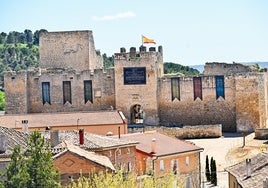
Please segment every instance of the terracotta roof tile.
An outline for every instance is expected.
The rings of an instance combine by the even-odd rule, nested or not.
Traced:
[[[22,149],[22,150],[26,149],[27,144],[27,140],[29,136],[30,135],[19,131],[18,131],[4,127],[1,127],[0,125],[0,135],[5,135],[5,141],[6,149],[5,153],[1,154],[0,153],[0,158],[10,157],[13,152],[13,150],[16,145],[20,145]]]
[[[62,145],[60,146],[64,146],[64,150],[63,150],[52,158],[55,159],[59,157],[68,151],[70,151],[70,152],[78,155],[84,158],[94,162],[100,165],[110,169],[114,171],[115,171],[115,169],[112,163],[108,157],[96,154],[97,153],[87,151],[77,146],[75,146],[66,141],[60,144]]]
[[[84,132],[84,144],[82,147],[86,148],[88,150],[92,150],[92,151],[101,149],[110,148],[121,146],[130,145],[135,145],[139,143],[136,141],[132,141],[120,139],[112,137],[98,135],[90,133]],[[60,130],[58,131],[59,135],[59,142],[67,141],[72,144],[78,146],[80,146],[79,141],[79,135],[78,131],[73,130],[69,130],[63,131]],[[42,131],[41,133],[43,134],[45,138],[50,139],[50,131]]]
[[[256,188],[263,187],[263,182],[268,176],[268,153],[260,153],[255,157],[251,158],[251,176],[247,178],[247,174],[246,161],[241,162],[232,166],[226,168],[226,170],[234,176],[235,176],[240,185],[245,188]]]
[[[31,127],[47,127],[54,126],[70,126],[77,125],[77,121],[79,118],[79,125],[97,125],[116,124],[120,124],[124,123],[124,122],[120,115],[118,111],[101,111],[95,112],[81,112],[59,113],[42,113],[22,114],[10,115],[8,114],[4,115],[0,115],[0,125],[3,126],[10,128],[21,128],[22,126],[22,120],[28,120],[28,126]]]
[[[161,156],[174,154],[183,153],[194,151],[198,151],[199,152],[203,150],[203,149],[191,143],[181,140],[167,136],[163,134],[161,134],[155,131],[150,132],[127,134],[121,136],[122,139],[129,140],[134,140],[139,142],[139,144],[135,147],[139,150],[147,153],[150,154],[152,150],[151,145],[152,139],[156,139],[156,156]]]

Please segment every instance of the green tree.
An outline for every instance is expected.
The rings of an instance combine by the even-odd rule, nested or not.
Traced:
[[[206,160],[205,173],[207,181],[210,182],[211,180],[211,175],[209,167],[209,159],[207,154],[206,156]]]
[[[3,111],[5,110],[5,93],[2,91],[0,91],[0,110]]]
[[[11,157],[11,161],[7,168],[6,175],[6,180],[4,183],[5,187],[9,188],[25,188],[29,179],[29,174],[28,174],[26,169],[26,165],[24,162],[24,157],[22,153],[21,154],[21,149],[19,145],[17,146],[15,146]]]
[[[211,183],[215,185],[216,187],[217,183],[217,173],[216,162],[213,158],[212,156],[211,159],[210,163],[211,173]]]
[[[59,180],[59,174],[53,167],[53,162],[52,155],[49,149],[49,145],[41,135],[41,132],[36,131],[31,134],[25,152],[21,154],[20,147],[15,147],[12,156],[11,161],[3,177],[7,179],[4,183],[7,188],[13,187],[41,188],[56,188],[61,186],[57,181]]]
[[[31,135],[28,144],[28,148],[25,153],[28,159],[27,160],[27,171],[30,177],[30,181],[27,182],[27,188],[53,188],[60,187],[60,184],[55,181],[58,180],[59,176],[58,172],[53,168],[53,162],[52,155],[49,149],[49,145],[41,135],[41,133],[37,131],[34,131]]]

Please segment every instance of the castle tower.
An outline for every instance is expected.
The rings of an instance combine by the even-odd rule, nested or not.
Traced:
[[[59,69],[59,68],[66,69],[71,68],[77,71],[98,69],[103,67],[102,63],[99,57],[101,53],[96,53],[92,31],[76,31],[54,32],[42,32],[40,35],[40,44],[39,42],[40,50],[40,67],[48,69],[54,68]]]
[[[115,78],[116,108],[122,110],[131,124],[135,124],[144,123],[150,125],[156,125],[159,123],[158,110],[158,82],[159,78],[163,76],[163,59],[162,46],[158,46],[158,51],[156,51],[155,47],[151,47],[147,53],[145,46],[141,46],[140,51],[136,51],[136,47],[131,47],[129,52],[126,52],[125,48],[121,48],[119,53],[115,53],[114,67],[115,71]]]

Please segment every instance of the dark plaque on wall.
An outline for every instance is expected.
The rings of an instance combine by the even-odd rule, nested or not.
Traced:
[[[126,67],[128,68],[124,68],[124,84],[127,85],[131,85],[146,84],[146,67]]]

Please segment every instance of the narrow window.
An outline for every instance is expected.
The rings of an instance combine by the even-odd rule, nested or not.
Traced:
[[[194,77],[193,80],[194,95],[194,100],[197,100],[195,99],[200,98],[202,101],[202,82],[201,77]]]
[[[93,103],[92,90],[92,81],[90,80],[85,80],[84,83],[84,96],[85,102],[86,104],[89,100],[92,104]]]
[[[164,161],[162,160],[160,160],[160,171],[164,171]]]
[[[171,83],[172,97],[172,102],[176,97],[179,101],[180,99],[180,82],[179,78],[171,78]]]
[[[43,104],[47,103],[50,104],[51,104],[50,101],[50,83],[48,82],[42,82],[42,96]]]
[[[63,81],[63,104],[66,104],[64,103],[69,102],[70,104],[72,103],[71,96],[71,82],[69,81]]]
[[[218,99],[220,97],[225,98],[224,83],[224,76],[217,76],[215,77],[216,87],[216,99]]]
[[[128,162],[128,172],[131,172],[132,167],[131,162]]]
[[[185,164],[186,162],[186,166],[189,166],[190,162],[189,157],[188,155],[186,158]]]
[[[127,154],[130,154],[130,148],[127,148]]]

